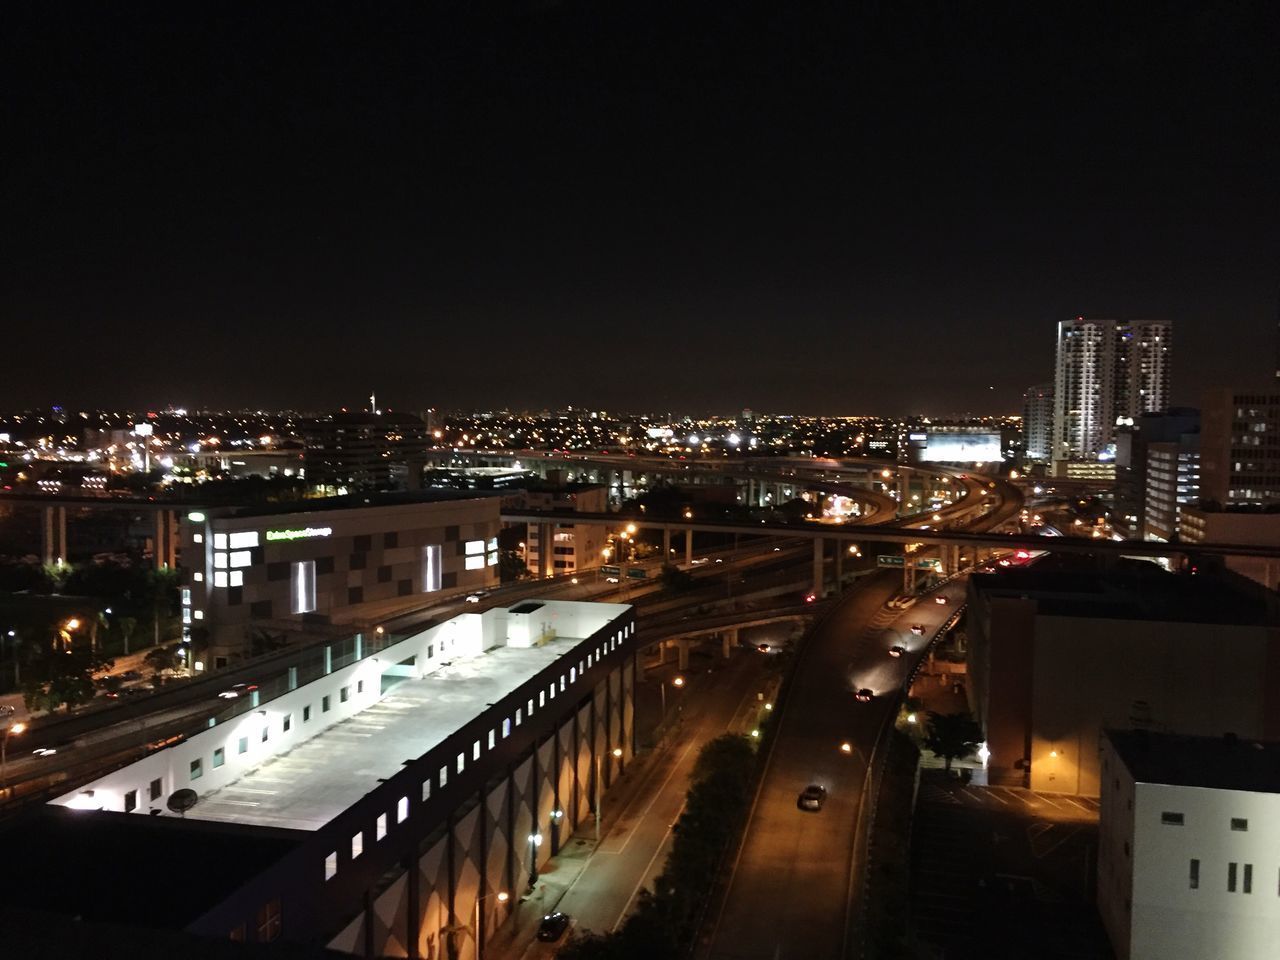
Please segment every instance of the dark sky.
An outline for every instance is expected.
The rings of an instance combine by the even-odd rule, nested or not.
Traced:
[[[357,406],[372,387],[392,407],[535,407],[568,403],[637,409],[870,413],[1016,410],[1024,386],[1050,378],[1055,321],[1080,314],[1175,321],[1175,399],[1192,402],[1205,384],[1257,379],[1272,368],[1280,277],[1280,17],[1273,3],[1100,5],[1073,3],[672,4],[668,3],[154,4],[149,13],[36,2],[6,6],[0,36],[5,101],[0,146],[0,405]]]

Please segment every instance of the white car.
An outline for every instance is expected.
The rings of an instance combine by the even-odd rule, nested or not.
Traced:
[[[615,576],[611,576],[606,578],[606,582],[612,584],[616,584],[620,582],[619,578]]]
[[[467,595],[464,602],[471,603],[479,603],[488,593],[484,591],[477,591],[477,592]]]

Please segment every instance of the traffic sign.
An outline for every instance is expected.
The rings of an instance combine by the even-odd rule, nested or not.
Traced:
[[[601,573],[606,576],[620,576],[621,572],[620,566],[602,565],[600,568]]]
[[[627,577],[631,579],[648,579],[648,570],[641,568],[629,568],[627,571]]]
[[[905,566],[905,560],[903,556],[899,555],[877,555],[877,565],[883,567],[896,567],[900,568]]]

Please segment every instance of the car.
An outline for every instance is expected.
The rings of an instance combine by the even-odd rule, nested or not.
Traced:
[[[142,673],[135,669],[131,669],[123,672],[117,675],[121,681],[128,682],[134,682],[142,679]]]
[[[12,705],[7,704],[3,705],[0,705],[0,718],[11,717],[15,715],[16,711],[16,707]]]
[[[715,561],[716,564],[720,564],[724,562],[722,558],[717,558]]]
[[[904,647],[900,645],[894,645],[889,650],[889,656],[896,658],[902,657],[906,651]]]
[[[219,693],[218,696],[224,699],[234,699],[245,696],[258,689],[257,684],[245,683],[239,683],[230,688]]]
[[[773,552],[781,552],[781,548],[779,547],[774,547],[772,551]]]
[[[41,747],[32,751],[32,755],[42,757],[56,755],[57,751],[57,748],[51,747]]]
[[[612,584],[618,584],[620,581],[619,577],[614,576],[606,577],[606,582]]]
[[[470,603],[479,603],[482,599],[488,595],[486,591],[477,591],[466,596],[465,602]]]
[[[827,792],[825,788],[817,784],[809,784],[798,796],[797,805],[799,809],[814,812],[821,810],[826,798]]]
[[[943,596],[937,596],[933,599],[935,603],[941,605],[945,605],[949,602],[947,597]]]
[[[870,702],[873,700],[874,694],[872,690],[868,688],[859,688],[855,694],[855,700],[859,702]]]
[[[815,593],[811,592],[804,597],[806,603],[811,603],[815,602],[817,598]]]
[[[925,627],[921,624],[912,624],[909,631],[914,635],[923,636],[925,632]]]
[[[709,562],[707,557],[693,559],[691,562],[692,565],[698,565],[705,564]]]
[[[763,654],[767,654],[771,652],[771,648],[768,644],[762,643],[757,646],[757,650]]]
[[[554,942],[560,939],[568,928],[571,922],[568,915],[559,911],[543,916],[536,935],[537,940],[544,942]]]

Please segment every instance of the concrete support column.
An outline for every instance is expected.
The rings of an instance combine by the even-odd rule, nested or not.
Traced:
[[[165,510],[156,510],[154,515],[155,523],[153,546],[153,564],[158,571],[166,568],[165,545],[166,540],[165,529]]]
[[[732,649],[737,646],[739,637],[738,630],[736,628],[725,631],[721,634],[722,644],[722,657],[728,659],[731,655]]]
[[[41,534],[42,548],[42,556],[44,564],[53,564],[55,557],[54,532],[54,507],[43,507],[42,512]]]
[[[665,525],[662,529],[662,555],[664,564],[669,563],[671,559],[671,528]]]
[[[550,576],[554,570],[554,524],[544,522],[538,525],[539,535],[539,554],[537,576],[543,578]]]
[[[822,598],[823,592],[824,570],[824,538],[816,537],[813,541],[813,591],[818,598]]]
[[[843,558],[847,550],[847,545],[844,541],[838,540],[833,541],[834,553],[834,569],[835,588],[838,594],[842,590]]]
[[[687,671],[689,668],[689,640],[686,636],[677,640],[678,660],[677,666],[680,671]]]
[[[686,528],[684,534],[685,544],[685,562],[687,566],[692,563],[693,555],[693,532],[691,528]]]

